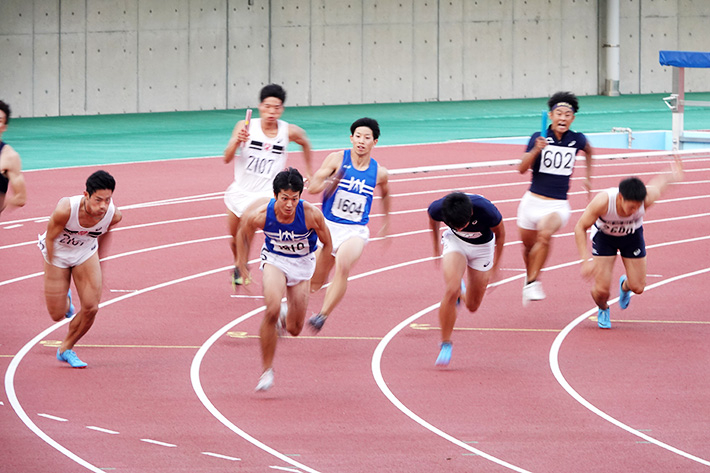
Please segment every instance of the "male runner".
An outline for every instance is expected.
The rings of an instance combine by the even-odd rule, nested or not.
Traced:
[[[44,289],[47,309],[54,322],[73,317],[70,323],[68,332],[57,351],[57,359],[68,364],[74,368],[84,368],[88,365],[78,358],[73,349],[74,345],[88,332],[94,322],[100,301],[102,286],[102,274],[99,262],[98,246],[98,237],[107,233],[109,229],[121,221],[122,217],[120,210],[115,207],[112,199],[115,186],[115,179],[105,171],[99,170],[90,175],[86,182],[86,189],[83,195],[61,198],[49,219],[46,233],[40,236],[38,244],[45,260]],[[79,312],[75,314],[70,291],[70,279],[74,280],[81,306]]]
[[[682,180],[682,164],[677,155],[671,173],[658,176],[651,180],[647,187],[639,178],[633,177],[622,180],[617,188],[606,189],[595,196],[585,210],[575,227],[575,239],[582,262],[581,272],[584,278],[594,278],[591,294],[598,307],[598,327],[605,329],[611,328],[610,311],[608,304],[613,268],[617,253],[620,253],[627,274],[622,275],[619,282],[619,305],[622,310],[626,309],[630,303],[631,293],[642,294],[646,284],[646,251],[642,225],[645,212],[665,191],[670,184]],[[592,251],[590,256],[586,243],[587,229],[592,228],[590,238],[592,242]]]
[[[224,162],[228,163],[234,160],[234,180],[226,191],[224,200],[228,210],[227,217],[229,231],[231,236],[230,245],[234,258],[235,268],[232,275],[232,285],[236,286],[244,282],[237,267],[238,253],[235,239],[243,212],[254,200],[264,197],[269,198],[272,194],[272,185],[274,177],[285,168],[287,159],[287,148],[290,140],[302,146],[306,168],[306,179],[311,176],[311,146],[304,130],[297,126],[280,120],[283,110],[287,92],[279,85],[271,84],[262,88],[260,93],[259,118],[252,119],[250,124],[243,120],[237,123],[233,131],[232,136],[224,152]],[[241,147],[241,154],[236,154]]]
[[[332,247],[331,237],[323,215],[317,207],[300,199],[304,184],[302,176],[295,168],[289,168],[277,174],[273,182],[274,199],[260,199],[246,210],[237,238],[239,260],[238,266],[243,277],[249,278],[247,263],[251,241],[257,229],[263,229],[265,240],[261,253],[262,284],[266,307],[260,330],[260,338],[263,371],[256,388],[257,392],[268,390],[274,383],[273,364],[277,341],[277,323],[281,323],[291,335],[296,336],[301,332],[310,295],[310,281],[316,266],[316,249],[318,239],[322,242],[326,254],[330,254]],[[285,292],[287,300],[285,311],[280,315],[281,300]]]
[[[347,280],[351,270],[360,257],[369,239],[369,230],[367,226],[375,189],[378,188],[381,194],[384,211],[384,221],[379,234],[386,234],[389,221],[390,202],[387,170],[371,157],[372,150],[377,143],[380,135],[380,130],[377,121],[371,118],[360,118],[350,126],[352,149],[334,152],[327,156],[319,169],[313,177],[308,188],[309,192],[315,194],[323,192],[323,211],[333,239],[333,247],[332,254],[323,248],[318,250],[323,256],[316,268],[312,281],[312,292],[319,290],[325,283],[331,270],[335,267],[335,272],[331,285],[327,288],[321,311],[309,319],[309,324],[315,332],[319,331],[332,311],[342,299],[347,289]]]

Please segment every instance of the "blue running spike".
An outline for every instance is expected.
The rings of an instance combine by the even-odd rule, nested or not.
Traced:
[[[627,279],[627,275],[623,275],[620,277],[619,288],[619,305],[622,310],[626,309],[630,305],[631,291],[629,290],[623,290],[623,284]]]
[[[436,366],[446,366],[450,363],[452,352],[452,342],[442,342],[440,346],[441,346],[440,352],[437,358],[436,362]]]
[[[73,350],[65,350],[64,352],[60,352],[60,349],[58,348],[56,357],[60,361],[66,362],[73,368],[85,368],[88,364],[82,361],[81,361]]]
[[[610,308],[604,309],[599,309],[598,314],[598,324],[599,328],[606,329],[611,329],[610,316]]]
[[[70,288],[67,294],[67,295],[69,302],[69,308],[65,315],[66,318],[72,318],[75,314],[75,307],[72,302],[71,290]]]

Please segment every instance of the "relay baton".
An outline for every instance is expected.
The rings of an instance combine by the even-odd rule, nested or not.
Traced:
[[[252,109],[247,109],[246,112],[244,123],[245,128],[248,132],[249,128],[252,114]]]
[[[541,129],[541,133],[540,136],[544,138],[548,137],[547,136],[547,128],[548,114],[546,110],[543,110],[542,113]]]
[[[248,133],[250,124],[252,113],[252,109],[246,109],[246,113],[244,121],[244,128]],[[244,141],[240,147],[241,148],[240,152],[241,156],[245,156],[246,146],[247,143],[245,142]]]

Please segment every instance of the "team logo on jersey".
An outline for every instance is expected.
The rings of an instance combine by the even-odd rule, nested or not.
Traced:
[[[634,256],[639,256],[641,253],[641,249],[637,249],[633,252]]]
[[[572,147],[576,144],[576,140],[571,141],[568,145],[568,147]]]
[[[364,191],[366,184],[366,182],[363,178],[362,180],[351,177],[350,181],[346,183],[346,186],[349,192],[350,191],[354,190],[358,193],[363,193],[363,189]]]
[[[89,232],[84,230],[80,230],[82,231],[78,231],[77,234],[80,236],[84,236],[88,235]]]
[[[272,146],[270,143],[264,143],[263,146],[263,150],[268,152],[269,151],[271,150]]]
[[[292,241],[296,239],[293,231],[287,231],[279,230],[279,237],[278,239],[282,241]]]

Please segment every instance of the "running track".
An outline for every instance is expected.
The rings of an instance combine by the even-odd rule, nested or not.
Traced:
[[[588,284],[581,279],[571,230],[587,201],[579,180],[573,181],[570,200],[575,213],[556,239],[543,278],[547,300],[521,307],[522,265],[514,216],[529,179],[505,163],[450,172],[398,173],[391,177],[393,208],[389,238],[373,238],[353,274],[346,297],[318,336],[281,339],[276,353],[276,385],[265,395],[252,392],[261,370],[257,334],[261,313],[259,270],[254,284],[234,294],[228,281],[229,260],[222,195],[231,180],[231,167],[214,158],[104,166],[119,182],[114,198],[125,218],[114,234],[104,263],[104,300],[96,324],[76,348],[89,369],[74,371],[54,359],[57,343],[67,331],[64,323],[52,324],[43,305],[41,256],[33,243],[59,198],[81,192],[85,178],[95,167],[26,172],[30,201],[25,208],[3,215],[0,224],[1,311],[0,359],[5,375],[0,401],[0,471],[5,472],[217,472],[472,472],[690,472],[710,470],[710,362],[705,288],[710,284],[710,158],[685,158],[686,176],[646,216],[649,286],[623,313],[612,303],[612,331],[598,330]],[[459,311],[452,364],[447,370],[433,367],[438,350],[437,307],[443,285],[439,266],[433,260],[425,208],[433,200],[455,189],[480,193],[496,203],[505,218],[507,237],[500,282],[487,294],[477,314]],[[442,163],[503,162],[519,157],[520,147],[458,144],[376,148],[375,158],[392,170]],[[646,179],[669,168],[667,159],[596,160],[594,189],[611,187],[630,174]],[[371,235],[379,230],[381,206],[374,204]],[[311,312],[320,307],[322,292],[311,297]]]

